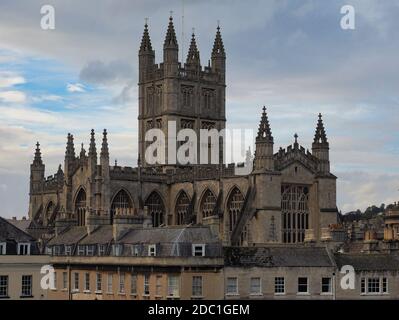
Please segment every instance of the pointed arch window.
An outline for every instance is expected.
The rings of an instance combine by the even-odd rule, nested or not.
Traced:
[[[175,210],[176,216],[176,224],[179,225],[185,224],[187,219],[190,202],[190,199],[186,193],[187,192],[181,191],[176,202],[176,206]]]
[[[130,197],[126,191],[122,189],[117,193],[113,199],[111,206],[111,223],[113,219],[113,218],[118,211],[124,214],[128,214],[131,213],[134,207],[132,201]]]
[[[229,197],[229,199],[227,203],[227,209],[229,217],[229,231],[232,232],[236,224],[242,208],[244,201],[244,197],[240,190],[236,187],[232,190],[232,191]]]
[[[75,215],[77,218],[78,224],[79,226],[83,226],[85,225],[86,211],[86,194],[85,190],[81,188],[79,191],[77,196],[75,200]]]
[[[212,192],[208,189],[207,189],[203,196],[200,208],[200,213],[201,211],[202,215],[203,218],[208,217],[212,215],[214,211],[216,203],[216,198]]]
[[[148,211],[152,218],[152,221],[153,227],[158,227],[164,224],[164,220],[165,210],[163,202],[160,196],[157,192],[153,191],[147,199],[144,205],[148,207]]]
[[[281,188],[281,197],[282,201],[281,203],[283,219],[283,242],[290,243],[303,242],[305,237],[305,230],[309,228],[309,209],[308,205],[309,199],[309,186],[293,185],[283,185]]]
[[[48,223],[51,218],[52,215],[55,207],[53,202],[51,201],[50,201],[47,206],[46,208],[45,217],[45,221]]]

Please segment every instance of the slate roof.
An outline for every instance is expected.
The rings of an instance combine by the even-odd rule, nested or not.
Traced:
[[[7,221],[19,229],[25,232],[27,232],[27,230],[29,227],[32,221],[32,220],[27,219],[23,220],[21,220],[7,219]]]
[[[8,240],[13,240],[17,242],[28,242],[36,240],[31,236],[14,225],[5,219],[1,217],[0,218],[0,242],[4,242]]]
[[[225,248],[224,253],[226,266],[237,267],[334,267],[334,263],[328,253],[326,248],[320,247],[274,247],[237,247]]]
[[[85,226],[75,226],[68,229],[67,230],[51,239],[48,244],[49,246],[56,245],[62,245],[60,244],[69,245],[75,244],[78,242],[84,237],[87,235],[87,230]]]
[[[135,229],[131,229],[117,242],[128,243],[172,243],[176,242],[181,243],[213,243],[218,242],[218,239],[213,235],[208,227],[193,227],[179,227],[157,228]]]
[[[364,253],[360,254],[344,253],[335,253],[335,258],[338,268],[340,268],[344,265],[350,265],[354,267],[355,271],[399,271],[399,255],[392,253],[388,254],[374,253]]]
[[[79,243],[80,244],[84,245],[97,244],[105,244],[110,242],[113,238],[113,234],[112,225],[107,225],[105,226],[101,226],[96,229],[89,235],[88,235],[82,239]]]

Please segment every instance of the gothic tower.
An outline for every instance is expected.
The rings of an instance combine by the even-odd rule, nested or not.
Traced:
[[[269,123],[265,107],[263,107],[263,111],[256,139],[256,146],[254,164],[254,170],[265,170],[274,171],[274,165],[273,148],[274,142]]]
[[[33,219],[41,203],[41,199],[33,194],[39,194],[43,191],[43,187],[45,178],[45,166],[42,160],[41,156],[40,145],[37,141],[36,148],[33,162],[30,166],[30,196],[29,219]]]
[[[176,159],[176,154],[172,151],[168,153],[168,146],[176,145],[176,149],[186,142],[182,141],[176,142],[176,137],[172,134],[168,135],[168,126],[175,124],[177,133],[180,129],[190,128],[196,131],[198,140],[200,136],[200,129],[215,129],[220,130],[225,128],[225,53],[219,26],[218,26],[211,57],[212,63],[208,62],[208,66],[202,67],[200,61],[200,53],[198,49],[194,33],[193,33],[185,64],[178,61],[178,53],[179,49],[172,17],[170,17],[163,47],[163,62],[155,65],[155,53],[152,49],[147,22],[145,25],[139,53],[139,157],[143,166],[148,166],[145,155],[146,148],[151,142],[145,142],[145,133],[152,128],[161,129],[165,136],[165,163],[170,165],[179,164]],[[197,141],[197,148],[200,149],[199,141]]]
[[[321,112],[318,117],[318,120],[314,138],[312,145],[312,153],[315,157],[319,159],[319,164],[318,171],[323,174],[327,174],[330,172],[329,151],[329,145],[326,134],[323,122]]]

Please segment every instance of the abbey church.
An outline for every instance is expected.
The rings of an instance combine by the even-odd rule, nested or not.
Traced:
[[[332,235],[328,231],[337,223],[336,188],[336,177],[330,172],[329,146],[321,114],[315,120],[315,135],[310,152],[300,145],[296,135],[292,145],[282,148],[276,148],[266,109],[260,110],[260,121],[256,138],[252,172],[247,175],[235,175],[235,164],[221,165],[151,165],[146,162],[145,150],[148,145],[144,138],[147,129],[160,128],[167,135],[168,122],[175,121],[178,129],[189,128],[197,132],[201,129],[224,129],[226,122],[226,54],[219,26],[217,29],[210,60],[205,66],[201,64],[200,54],[193,34],[185,63],[178,60],[179,50],[172,18],[170,18],[163,47],[163,62],[156,64],[147,23],[145,26],[138,55],[139,61],[139,89],[138,105],[139,151],[137,167],[122,167],[110,163],[107,130],[97,135],[92,129],[87,153],[83,146],[79,153],[75,148],[73,134],[68,134],[64,162],[55,174],[49,177],[45,177],[45,166],[38,143],[31,167],[29,217],[39,227],[50,233],[56,229],[74,226],[85,226],[91,228],[122,223],[132,226],[146,228],[169,228],[175,226],[201,226],[209,228],[224,245],[251,246],[255,244],[317,242]]]

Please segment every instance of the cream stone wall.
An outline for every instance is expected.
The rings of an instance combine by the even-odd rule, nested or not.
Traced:
[[[33,300],[42,300],[47,299],[48,291],[41,288],[40,282],[43,276],[40,272],[42,267],[49,264],[50,260],[48,256],[24,255],[0,255],[0,276],[8,276],[8,293],[9,299],[16,300],[22,299]],[[32,275],[32,297],[22,297],[22,275]]]

